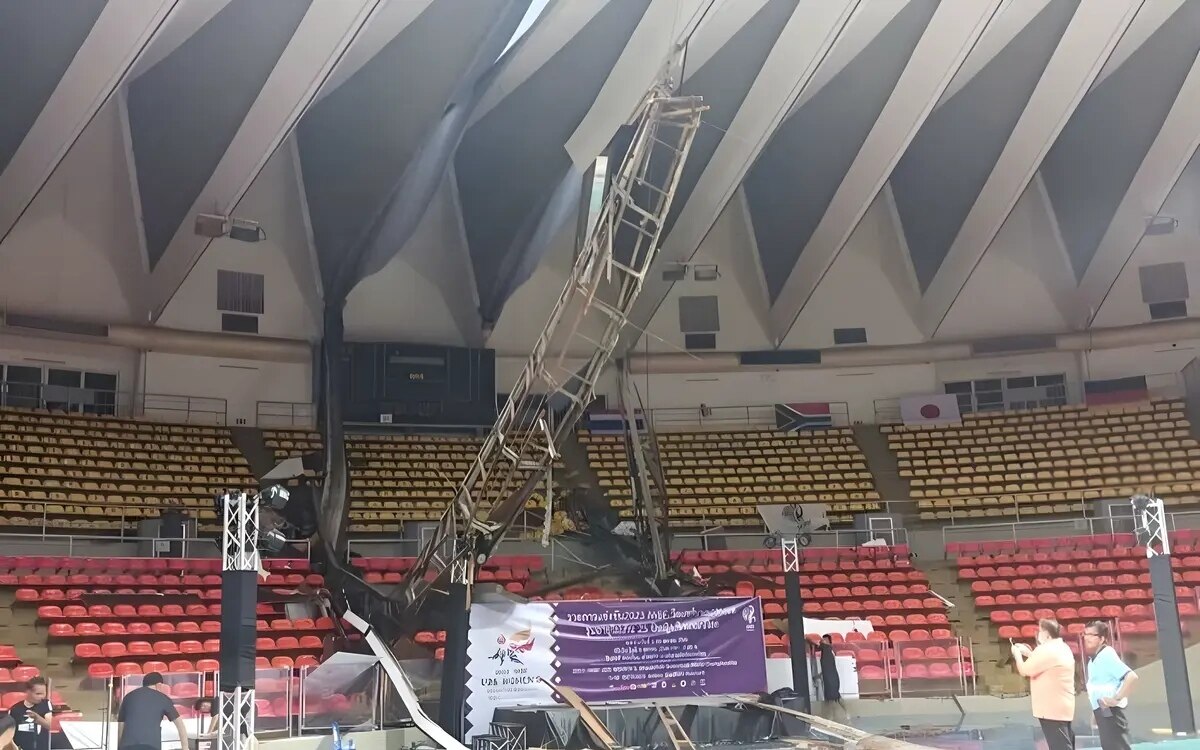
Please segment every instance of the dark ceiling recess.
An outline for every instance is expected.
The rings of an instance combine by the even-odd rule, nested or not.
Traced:
[[[4,170],[38,117],[104,8],[106,0],[73,0],[68,3],[31,0],[0,2],[0,71],[5,71],[0,77],[0,173]]]
[[[491,289],[500,277],[506,255],[516,249],[518,235],[531,220],[530,206],[546,206],[553,191],[572,166],[564,145],[590,108],[648,5],[650,0],[623,0],[608,4],[542,66],[467,130],[454,161],[464,228],[479,289]]]
[[[689,333],[684,336],[686,350],[716,350],[716,333]]]
[[[1081,280],[1131,183],[1160,130],[1200,52],[1200,2],[1186,2],[1119,66],[1084,97],[1042,162],[1041,173],[1076,277]]]
[[[912,0],[839,73],[781,124],[752,167],[745,180],[745,193],[770,299],[774,303],[803,250],[886,103],[938,4],[935,0]]]
[[[853,328],[834,328],[834,341],[835,345],[857,344],[867,344],[867,334],[865,328],[861,327],[855,327]]]
[[[177,230],[190,220],[189,213],[307,11],[311,0],[233,0],[163,60],[130,83],[128,91],[128,113],[148,254],[153,265],[159,261]]]
[[[958,91],[929,115],[891,175],[891,185],[916,274],[922,289],[927,289],[950,249],[962,225],[998,161],[1079,4],[1079,0],[1055,0],[1049,3]]]
[[[304,184],[321,273],[327,289],[332,283],[332,273],[385,205],[428,132],[442,115],[454,91],[472,63],[481,42],[506,8],[509,0],[439,0],[431,4],[346,81],[315,104],[302,119],[296,131]]]
[[[1181,300],[1177,301],[1152,303],[1148,305],[1151,319],[1158,320],[1176,318],[1184,318],[1188,316],[1187,304],[1186,300]]]

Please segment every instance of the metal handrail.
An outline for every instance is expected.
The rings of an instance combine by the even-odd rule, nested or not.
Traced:
[[[315,405],[310,402],[256,401],[256,426],[266,428],[284,428],[297,427],[310,428],[315,426]]]
[[[185,544],[183,558],[195,557],[187,554],[188,546],[212,547],[214,553],[212,557],[216,558],[220,556],[219,537],[215,535],[211,537],[196,536],[192,537],[161,537],[64,534],[52,533],[48,534],[0,532],[0,542],[35,542],[40,546],[65,544],[67,548],[66,557],[76,557],[74,550],[76,545],[84,542],[95,543],[125,544],[143,542],[179,542]],[[307,539],[288,540],[288,544],[304,548],[304,559],[311,560],[312,554],[312,541]],[[146,555],[120,553],[119,558],[139,558],[143,557],[156,558],[161,557],[152,546],[152,554]],[[56,554],[46,550],[39,554]]]
[[[713,430],[758,427],[776,428],[776,404],[768,404],[711,406],[704,404],[694,406],[680,407],[653,407],[643,412],[656,430],[666,432],[696,428]],[[851,425],[847,401],[835,402],[820,402],[829,404],[832,427],[843,427]]]
[[[1014,542],[1024,539],[1055,538],[1066,536],[1091,535],[1113,535],[1132,532],[1134,528],[1133,515],[1109,515],[1097,517],[1079,517],[1026,521],[944,526],[942,530],[943,548],[951,541],[995,541],[1010,540]],[[1167,514],[1168,529],[1200,527],[1200,511],[1180,511]],[[949,538],[957,533],[973,533],[982,532],[986,538],[956,539]],[[990,530],[1008,529],[1008,534],[992,534]],[[1189,519],[1193,520],[1193,524],[1187,525]],[[1038,533],[1038,529],[1044,529],[1044,533]],[[1185,525],[1180,525],[1181,519]],[[1033,532],[1017,534],[1026,531]]]
[[[1146,373],[1147,392],[1149,400],[1173,400],[1185,398],[1186,392],[1182,372]],[[873,399],[873,410],[877,424],[892,424],[901,422],[899,403],[901,399],[907,396],[897,396]],[[1083,380],[1064,379],[1062,403],[1069,405],[1078,405],[1087,403]],[[988,409],[982,410],[975,408],[975,414],[1002,414],[1010,410],[1005,403],[1004,408],[994,410]],[[1001,393],[1015,392],[1019,389],[1006,389]],[[908,396],[925,396],[929,393],[919,394],[913,393]],[[1053,386],[1042,386],[1048,388]]]
[[[228,402],[223,398],[192,396],[177,394],[144,393],[7,381],[0,381],[0,407],[33,410],[47,410],[79,415],[143,419],[183,424],[209,424],[221,426],[227,424]]]

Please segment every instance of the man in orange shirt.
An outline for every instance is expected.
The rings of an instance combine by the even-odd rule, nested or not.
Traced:
[[[1061,627],[1055,619],[1044,619],[1039,622],[1036,648],[1032,650],[1024,644],[1014,644],[1012,648],[1013,660],[1019,673],[1030,679],[1030,691],[1033,715],[1040,722],[1049,750],[1074,750],[1075,740],[1072,724],[1075,711],[1075,658],[1069,647],[1061,638]]]

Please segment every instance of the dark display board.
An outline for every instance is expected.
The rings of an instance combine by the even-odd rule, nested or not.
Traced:
[[[346,420],[352,422],[388,422],[408,424],[489,425],[495,419],[495,354],[493,350],[396,343],[346,343],[344,360]]]

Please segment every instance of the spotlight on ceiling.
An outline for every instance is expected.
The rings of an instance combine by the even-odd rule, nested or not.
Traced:
[[[258,242],[266,239],[266,234],[259,222],[251,220],[214,214],[198,214],[195,219],[194,230],[195,235],[214,239],[227,236],[231,239],[243,242]]]
[[[1180,222],[1176,217],[1157,215],[1148,218],[1146,221],[1146,226],[1144,234],[1148,236],[1172,234],[1177,228]]]

